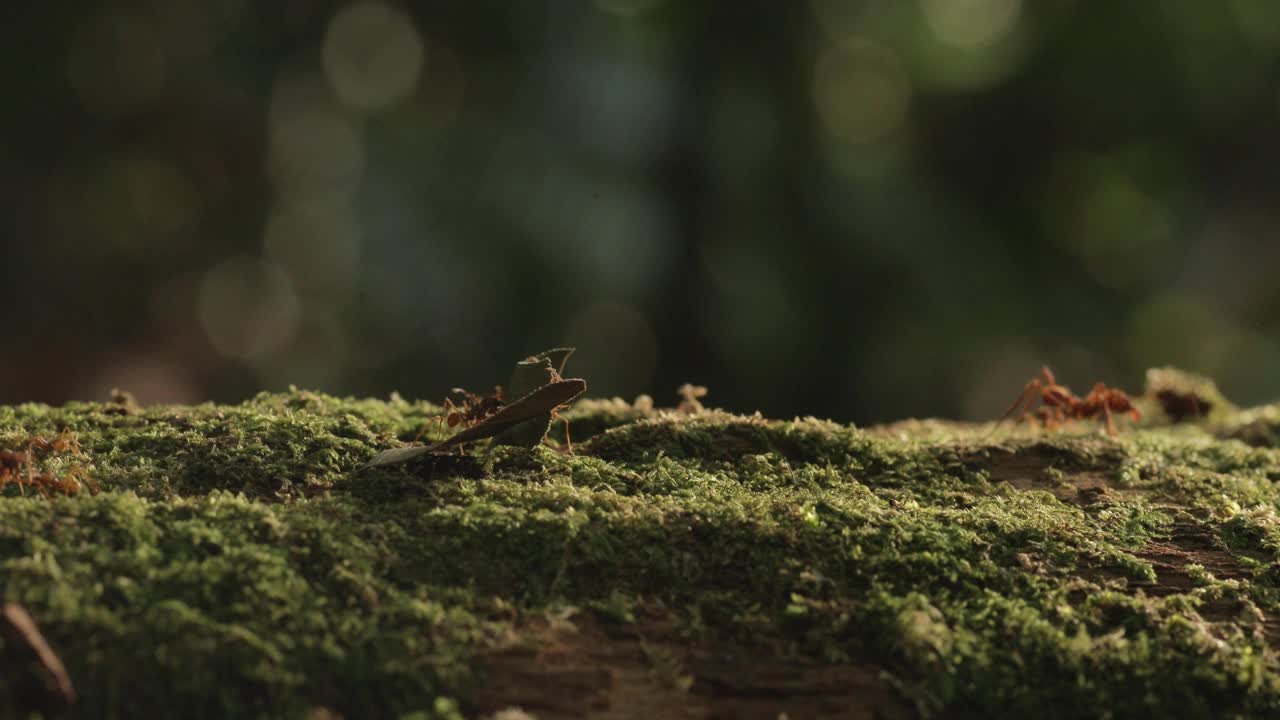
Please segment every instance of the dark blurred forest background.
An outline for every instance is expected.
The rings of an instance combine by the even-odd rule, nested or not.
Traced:
[[[148,403],[235,399],[292,384],[338,394],[443,398],[452,386],[486,389],[505,380],[515,359],[553,345],[577,345],[568,369],[600,396],[650,394],[666,405],[685,380],[710,386],[709,404],[775,416],[812,414],[863,423],[929,415],[982,419],[999,415],[1043,362],[1080,391],[1098,379],[1139,391],[1145,367],[1172,364],[1211,375],[1241,404],[1280,399],[1280,3],[1269,0],[1087,2],[1066,0],[697,1],[669,0],[387,1],[139,0],[123,4],[15,3],[3,13],[0,230],[6,240],[0,284],[0,402],[102,399],[117,386]]]

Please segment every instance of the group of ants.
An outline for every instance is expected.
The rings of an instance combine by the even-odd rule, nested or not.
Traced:
[[[31,438],[25,450],[0,450],[0,492],[10,483],[15,484],[23,495],[28,487],[33,487],[47,497],[56,492],[68,496],[76,494],[83,485],[96,492],[97,487],[80,464],[74,464],[60,477],[48,470],[36,471],[37,463],[53,454],[64,453],[80,456],[85,455],[79,443],[68,428],[64,428],[53,440],[38,436]]]
[[[1076,396],[1069,388],[1058,383],[1049,368],[1044,367],[1039,375],[1026,383],[1016,401],[1002,417],[1001,421],[1021,413],[1021,419],[1049,430],[1073,421],[1103,420],[1109,435],[1116,435],[1113,414],[1129,414],[1134,421],[1140,420],[1140,413],[1126,393],[1098,382],[1085,397]],[[24,495],[28,487],[35,488],[47,497],[54,492],[72,496],[84,485],[95,491],[96,486],[80,465],[73,465],[60,477],[47,470],[37,471],[37,463],[53,454],[64,453],[83,455],[83,450],[69,429],[64,428],[54,440],[34,436],[24,450],[0,450],[0,492],[12,482]],[[494,394],[481,394],[454,389],[461,397],[460,404],[446,398],[444,411],[437,419],[451,427],[471,427],[481,422],[505,406],[501,387],[496,387]],[[681,408],[697,406],[696,398],[706,394],[703,387],[685,386],[679,391],[684,398]]]
[[[1021,420],[1046,429],[1054,429],[1072,421],[1103,420],[1109,435],[1116,435],[1114,415],[1127,414],[1136,422],[1142,416],[1127,393],[1098,382],[1084,398],[1076,395],[1067,387],[1058,383],[1052,371],[1046,365],[1037,376],[1028,381],[1015,402],[1001,418],[1000,422],[1020,414]],[[449,399],[444,400],[444,413],[435,418],[451,427],[470,427],[482,422],[505,405],[501,386],[497,386],[492,394],[473,393],[457,387],[452,391],[461,396],[461,402],[455,403]],[[687,384],[678,389],[677,393],[682,399],[679,409],[702,408],[697,399],[707,394],[706,388]]]

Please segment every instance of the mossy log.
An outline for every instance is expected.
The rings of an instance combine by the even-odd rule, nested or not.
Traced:
[[[1280,453],[1275,448],[1280,408],[1225,411],[1175,426],[1155,408],[1113,437],[1083,422],[1057,430],[920,421],[864,429],[813,419],[782,421],[710,411],[677,413],[611,401],[583,401],[569,413],[575,449],[477,446],[402,466],[364,467],[375,453],[409,442],[440,409],[427,403],[346,399],[293,390],[239,404],[140,408],[112,403],[0,406],[0,449],[20,452],[67,427],[79,446],[33,453],[33,471],[74,481],[55,487],[10,480],[0,493],[0,598],[29,612],[73,683],[76,703],[55,713],[76,718],[184,717],[418,718],[665,718],[1154,717],[1263,717],[1280,715]],[[0,718],[32,713],[32,678],[10,660],[0,660]]]

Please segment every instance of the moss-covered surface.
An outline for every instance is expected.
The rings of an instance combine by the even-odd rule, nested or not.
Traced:
[[[232,406],[154,407],[131,413],[109,404],[0,407],[0,449],[18,450],[70,427],[83,451],[41,454],[40,468],[56,476],[80,466],[102,491],[49,497],[11,483],[0,494],[0,590],[31,613],[67,668],[79,695],[70,717],[243,717],[477,717],[517,704],[536,717],[792,717],[1153,717],[1259,717],[1280,715],[1280,489],[1280,409],[1259,407],[1173,427],[1154,418],[1111,439],[1091,424],[1055,432],[919,421],[864,430],[813,419],[778,421],[711,411],[689,415],[635,408],[619,401],[583,401],[570,413],[575,451],[482,447],[401,467],[364,469],[374,453],[410,441],[438,408],[425,403],[342,399],[296,390]],[[0,672],[0,717],[13,716],[23,696],[23,672]]]

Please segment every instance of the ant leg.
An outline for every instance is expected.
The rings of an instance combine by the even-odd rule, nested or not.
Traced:
[[[564,423],[565,428],[567,452],[572,455],[572,444],[570,435],[569,422],[566,417],[560,416],[557,413],[557,417]]]
[[[69,451],[74,454],[82,454],[82,451],[77,440],[76,441],[69,427],[64,426],[53,443],[53,450],[57,452]]]
[[[1042,366],[1041,374],[1049,386],[1053,386],[1057,385],[1055,376],[1054,375],[1048,366]]]
[[[76,494],[84,485],[81,481],[82,474],[78,468],[71,468],[68,472],[62,483],[60,488],[66,496],[70,496]]]
[[[1116,429],[1114,424],[1110,407],[1104,403],[1103,408],[1106,420],[1107,433],[1111,436],[1116,436]]]
[[[1015,414],[1020,408],[1024,410],[1029,414],[1031,404],[1034,403],[1034,393],[1038,390],[1039,380],[1032,380],[1025,385],[1024,389],[1010,408],[1003,414],[998,422],[1002,422]]]
[[[443,413],[430,417],[424,424],[419,432],[414,438],[414,442],[419,442],[427,433],[431,423],[436,422],[445,423],[455,409],[450,399],[446,398],[443,405]]]
[[[421,441],[430,428],[432,423],[437,423],[451,427],[448,423],[449,418],[454,416],[450,414],[448,415],[441,415],[430,418],[427,421],[414,439],[415,442]]]

